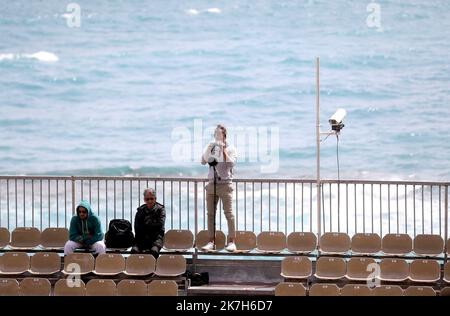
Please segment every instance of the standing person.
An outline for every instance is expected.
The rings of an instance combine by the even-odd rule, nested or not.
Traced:
[[[94,250],[95,254],[101,254],[106,252],[106,247],[104,241],[103,242],[104,235],[102,231],[100,221],[96,215],[92,211],[90,203],[82,199],[76,209],[77,214],[73,216],[70,223],[69,236],[69,241],[66,242],[64,249],[64,254],[67,255],[73,253],[75,249],[85,247]]]
[[[156,201],[156,193],[154,189],[148,188],[143,191],[143,195],[145,204],[141,205],[137,210],[134,223],[135,229],[135,245],[132,250],[132,252],[145,253],[150,253],[156,258],[158,258],[160,250],[163,246],[164,233],[165,229],[165,219],[166,215],[164,206]]]
[[[233,177],[233,168],[236,162],[236,151],[233,147],[228,145],[227,140],[227,130],[225,126],[218,124],[214,134],[215,141],[208,146],[202,157],[201,165],[209,164],[207,192],[208,231],[209,242],[201,249],[205,251],[211,251],[215,249],[214,241],[215,239],[215,221],[218,199],[222,199],[224,214],[227,220],[228,232],[228,243],[225,249],[231,252],[236,251],[235,238],[235,221],[232,209],[233,191],[232,179]]]

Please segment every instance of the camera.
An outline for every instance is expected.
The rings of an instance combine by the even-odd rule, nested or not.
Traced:
[[[345,109],[339,109],[330,117],[329,122],[333,131],[335,131],[339,132],[345,125],[344,126],[343,121],[346,115],[346,113]]]
[[[221,157],[221,149],[220,145],[216,143],[212,143],[210,152],[208,154],[208,159],[207,161],[210,166],[216,166]]]

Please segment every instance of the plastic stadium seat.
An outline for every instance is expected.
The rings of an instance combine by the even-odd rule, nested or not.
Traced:
[[[208,232],[207,230],[203,230],[199,232],[198,232],[196,237],[195,240],[195,245],[198,250],[202,251],[202,247],[206,245],[209,241],[209,237]],[[221,250],[225,248],[226,237],[224,233],[220,230],[216,230],[215,235],[215,239],[216,249],[214,250]]]
[[[269,253],[277,253],[283,251],[286,247],[286,235],[282,232],[271,232],[267,231],[265,232],[261,232],[257,237],[257,251]]]
[[[30,259],[30,272],[33,274],[39,274],[46,275],[53,274],[61,270],[61,258],[58,253],[41,252],[33,255]]]
[[[368,266],[371,264],[376,264],[375,260],[371,258],[353,257],[347,263],[347,271],[346,278],[350,280],[357,280],[361,281],[366,280],[369,278],[370,274],[374,272],[373,268]]]
[[[431,287],[425,286],[427,287],[417,286],[409,286],[405,291],[405,295],[408,296],[436,296],[436,294],[435,290]]]
[[[380,279],[384,281],[400,282],[408,279],[410,270],[409,264],[403,259],[383,259],[380,264]]]
[[[435,260],[414,260],[410,265],[410,275],[409,277],[411,281],[418,282],[437,282],[440,278],[440,264]]]
[[[19,296],[20,294],[20,287],[18,281],[15,279],[0,279],[0,296]]]
[[[95,269],[93,272],[98,275],[116,275],[125,271],[125,259],[121,254],[117,254],[105,253],[97,256],[95,260]]]
[[[283,259],[281,266],[281,275],[285,278],[300,279],[304,279],[309,277],[312,273],[312,264],[309,258],[307,257],[290,256]]]
[[[117,289],[116,285],[114,281],[110,279],[91,279],[86,285],[86,296],[116,296],[117,294]]]
[[[404,255],[410,253],[412,250],[412,240],[410,236],[406,234],[388,234],[383,237],[382,242],[382,250],[385,254],[400,255]]]
[[[186,272],[186,259],[181,255],[160,255],[157,260],[155,274],[159,276],[166,277],[173,277],[181,275]]]
[[[86,295],[86,291],[85,284],[81,279],[73,280],[69,278],[67,279],[60,279],[55,283],[54,288],[54,296],[84,296]],[[79,282],[78,284],[76,283]]]
[[[10,247],[14,249],[14,248],[21,249],[32,249],[38,246],[41,242],[40,237],[41,234],[38,228],[32,227],[19,227],[14,229],[11,235],[11,240]]]
[[[256,248],[256,236],[253,232],[249,231],[236,231],[235,246],[236,244],[237,251],[235,252],[248,252]]]
[[[194,240],[194,236],[190,230],[170,230],[165,233],[164,238],[164,249],[171,251],[187,251],[193,248]]]
[[[350,237],[345,233],[329,232],[322,235],[319,242],[320,250],[325,253],[329,253],[342,254],[348,252],[351,244]]]
[[[414,238],[413,245],[413,249],[415,253],[419,255],[430,256],[436,256],[442,254],[444,249],[444,241],[442,237],[438,235],[420,234],[422,235],[418,235]]]
[[[49,280],[45,278],[24,278],[20,283],[20,294],[23,296],[49,296],[51,292],[51,285]]]
[[[28,271],[30,267],[30,260],[28,255],[24,252],[5,252],[0,258],[0,274],[9,275],[21,274]]]
[[[10,240],[10,233],[8,229],[3,227],[0,227],[0,249],[3,248],[9,244]]]
[[[64,267],[63,274],[79,274],[81,275],[93,272],[94,270],[95,260],[92,254],[88,253],[73,253],[64,257]]]
[[[443,287],[445,288],[441,289],[440,294],[440,296],[450,296],[450,287]]]
[[[361,254],[373,254],[378,253],[381,249],[381,239],[379,235],[375,233],[357,233],[352,237],[351,244],[351,249],[352,253]]]
[[[444,275],[443,280],[448,283],[450,283],[450,262],[446,262],[448,263],[445,263],[444,268]]]
[[[315,283],[317,284],[313,284],[309,290],[309,296],[338,296],[340,295],[340,291],[339,287],[335,284],[327,284]]]
[[[147,296],[148,294],[147,285],[144,280],[135,280],[125,279],[120,281],[117,285],[117,291],[119,296]]]
[[[294,253],[309,253],[315,250],[317,246],[317,237],[314,233],[310,232],[293,232],[288,235],[287,240],[287,248],[289,252]]]
[[[320,279],[334,280],[342,278],[346,275],[346,263],[343,258],[329,257],[319,257],[316,263],[316,271],[315,276]]]
[[[340,291],[341,296],[371,296],[372,292],[370,288],[366,285],[362,285],[346,284]]]
[[[280,282],[275,288],[275,296],[306,296],[306,290],[303,284],[299,283],[287,282]]]
[[[383,285],[373,289],[372,292],[374,296],[403,296],[403,289],[399,286],[395,285],[389,286],[391,285]]]
[[[148,254],[131,254],[126,260],[126,265],[124,273],[128,275],[137,276],[145,276],[154,273],[156,264],[156,259],[152,255]]]
[[[69,238],[69,232],[67,228],[46,228],[41,234],[41,240],[40,242],[41,246],[45,249],[63,249],[65,245]]]
[[[178,296],[178,286],[176,282],[172,280],[154,280],[149,284],[148,285],[148,295],[151,296]]]

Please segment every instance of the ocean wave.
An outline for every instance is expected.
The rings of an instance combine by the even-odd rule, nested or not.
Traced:
[[[10,60],[31,59],[35,59],[39,61],[46,62],[55,62],[59,61],[59,57],[55,54],[50,52],[43,51],[39,51],[31,54],[18,54],[8,53],[0,54],[0,61],[6,60]]]
[[[189,9],[185,11],[187,14],[192,15],[198,15],[202,13],[207,13],[220,14],[221,12],[222,11],[218,8],[208,8],[208,9],[201,11],[200,11],[196,9]]]

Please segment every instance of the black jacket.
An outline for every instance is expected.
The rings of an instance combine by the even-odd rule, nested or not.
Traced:
[[[141,205],[137,210],[135,217],[134,227],[135,229],[135,238],[136,246],[141,250],[148,250],[155,246],[156,246],[160,249],[162,248],[165,228],[165,219],[166,215],[164,206],[156,202],[156,204],[153,210],[148,209],[146,204]]]

